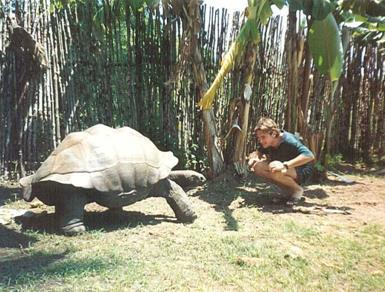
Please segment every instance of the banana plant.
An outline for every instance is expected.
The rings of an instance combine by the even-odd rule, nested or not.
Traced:
[[[220,69],[214,81],[199,103],[203,109],[211,109],[216,92],[221,85],[226,74],[238,63],[243,52],[248,42],[253,42],[258,43],[260,36],[257,28],[259,24],[266,24],[272,14],[271,6],[275,4],[278,8],[282,8],[285,4],[289,4],[289,9],[293,11],[302,10],[305,15],[311,16],[314,20],[313,25],[310,29],[312,37],[311,51],[315,60],[315,65],[321,73],[325,73],[329,72],[332,80],[337,80],[342,72],[342,52],[341,39],[336,21],[331,13],[336,8],[337,2],[332,0],[259,0],[249,0],[247,10],[247,20],[224,58]],[[325,47],[324,37],[327,39],[327,46]]]
[[[364,43],[374,42],[381,44],[385,43],[385,0],[379,1],[358,1],[346,0],[342,2],[340,14],[345,27],[347,27],[352,33],[352,37]]]
[[[323,74],[328,74],[331,81],[338,81],[343,69],[343,54],[341,37],[340,35],[338,26],[335,19],[330,12],[323,20],[318,20],[314,21],[308,32],[308,40],[310,51],[313,57],[316,68]]]
[[[315,67],[323,74],[329,74],[330,80],[334,81],[338,80],[342,72],[343,66],[342,44],[339,27],[332,13],[337,7],[337,1],[329,0],[288,0],[289,8],[292,11],[302,10],[304,14],[310,18],[310,23],[311,25],[308,30],[308,36],[309,48],[314,60]]]
[[[199,106],[203,109],[209,109],[212,107],[216,92],[223,82],[224,77],[229,73],[234,66],[239,63],[248,43],[258,44],[260,40],[260,34],[258,30],[258,25],[267,23],[272,13],[271,5],[274,4],[281,8],[284,6],[284,0],[248,0],[248,6],[246,9],[247,20],[241,29],[237,37],[222,61],[221,67],[213,83],[200,101]]]
[[[206,138],[206,142],[208,150],[208,156],[209,158],[213,156],[209,147],[216,138],[211,136],[216,132],[214,119],[209,117],[213,117],[212,108],[216,92],[223,82],[225,76],[235,65],[240,63],[246,50],[251,50],[259,44],[260,36],[258,29],[259,23],[266,24],[272,13],[271,7],[272,3],[276,3],[282,7],[284,3],[282,0],[263,0],[259,1],[255,0],[249,0],[246,12],[247,19],[240,31],[236,39],[225,56],[222,62],[221,67],[213,83],[203,96],[198,104],[203,110],[203,118],[206,129],[211,129],[210,134],[212,135],[205,135],[211,139]],[[240,115],[243,121],[241,132],[238,136],[235,137],[236,145],[235,157],[234,160],[236,169],[242,169],[242,167],[237,167],[238,160],[242,163],[243,159],[238,156],[244,156],[244,148],[248,123],[248,119],[243,118],[245,115],[248,116],[248,100],[243,108],[243,112]],[[211,170],[213,170],[213,176],[219,175],[217,171],[221,169],[220,165],[210,165]],[[245,82],[250,83],[251,78],[247,77]],[[255,61],[255,56],[252,62],[251,66],[253,66]],[[252,76],[252,70],[247,70]]]

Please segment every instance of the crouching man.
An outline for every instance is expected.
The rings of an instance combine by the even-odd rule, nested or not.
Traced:
[[[278,186],[282,189],[282,193],[287,196],[288,204],[294,204],[301,200],[303,195],[303,189],[301,185],[307,182],[312,177],[314,155],[296,136],[288,132],[280,130],[272,119],[268,118],[261,118],[254,129],[254,132],[258,140],[260,146],[257,150],[249,155],[249,166],[256,175],[262,177]]]

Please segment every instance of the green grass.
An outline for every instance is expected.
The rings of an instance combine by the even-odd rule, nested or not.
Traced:
[[[268,290],[272,289],[305,290],[309,289],[328,290],[342,289],[379,291],[385,287],[384,258],[384,230],[377,226],[368,225],[352,234],[348,232],[341,234],[324,234],[316,227],[305,226],[288,219],[281,223],[268,222],[262,236],[252,232],[217,231],[205,232],[197,228],[191,229],[187,226],[177,226],[176,231],[172,232],[174,226],[164,226],[163,232],[152,237],[146,226],[125,230],[120,230],[105,234],[97,231],[75,238],[65,238],[55,235],[42,235],[38,244],[24,251],[25,255],[4,260],[0,263],[10,268],[1,268],[2,272],[1,289],[36,290],[47,288],[54,290],[69,289],[77,287],[86,291],[90,282],[96,290],[130,288],[152,291],[175,290],[237,289],[242,290]],[[272,233],[268,232],[271,227],[276,228]]]
[[[170,209],[160,198],[129,207],[127,218],[139,210],[152,218],[142,222],[122,223],[111,229],[102,223],[79,237],[66,237],[53,233],[27,230],[22,233],[36,240],[29,248],[3,250],[0,255],[0,291],[120,291],[124,290],[147,291],[309,291],[383,291],[385,284],[385,229],[383,224],[368,223],[344,224],[342,215],[322,216],[289,213],[275,214],[253,203],[257,195],[248,191],[229,191],[231,186],[221,185],[217,188],[213,187],[192,198],[200,217],[192,224],[186,225],[156,219],[157,213],[172,216]],[[102,217],[92,216],[97,219]]]

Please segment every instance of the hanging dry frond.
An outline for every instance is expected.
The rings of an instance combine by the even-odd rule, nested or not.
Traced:
[[[257,26],[257,22],[264,22],[263,20],[269,16],[269,11],[271,11],[270,4],[267,0],[263,0],[259,2],[255,1],[248,1],[249,5],[247,8],[246,14],[248,18],[235,41],[231,46],[229,51],[224,58],[220,69],[213,83],[199,103],[199,106],[204,109],[208,109],[211,108],[216,92],[221,85],[225,76],[241,58],[246,47],[249,42],[256,44],[260,41],[260,37]]]
[[[221,85],[225,75],[231,70],[235,63],[235,59],[238,55],[240,46],[239,42],[235,41],[231,46],[229,51],[225,56],[223,60],[222,65],[213,83],[209,89],[205,94],[201,100],[198,105],[204,109],[208,109],[212,107],[212,105],[215,95],[216,92]]]
[[[248,19],[243,27],[240,32],[237,38],[233,43],[230,48],[228,52],[225,56],[222,62],[221,67],[213,83],[199,103],[199,106],[204,109],[208,109],[212,107],[213,99],[214,101],[215,94],[221,85],[226,74],[238,63],[242,56],[246,46],[248,42],[258,43],[259,39],[259,34],[255,23],[252,19]]]

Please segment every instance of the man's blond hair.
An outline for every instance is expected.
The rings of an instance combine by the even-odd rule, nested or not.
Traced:
[[[273,136],[278,136],[280,133],[281,132],[276,123],[271,119],[266,117],[261,117],[263,118],[260,118],[255,127],[254,130],[255,134],[258,131],[263,131],[261,132],[272,134],[270,135],[276,134]]]

